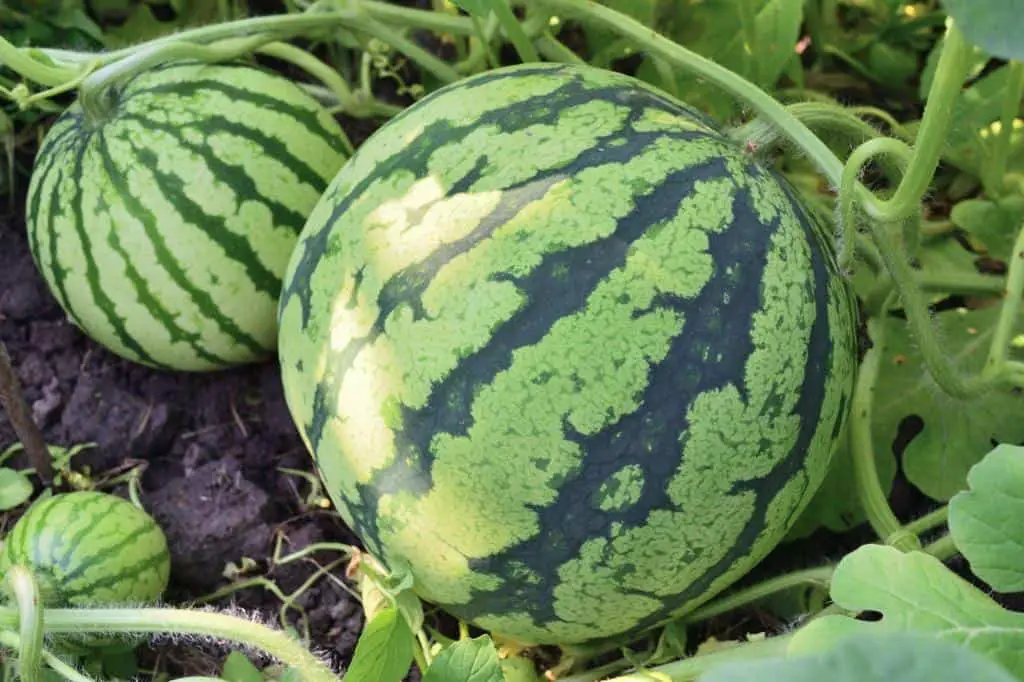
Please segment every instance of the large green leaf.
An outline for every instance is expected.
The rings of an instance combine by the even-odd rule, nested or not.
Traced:
[[[950,531],[957,546],[968,561],[973,572],[995,590],[1002,592],[1024,592],[1024,446],[1001,445],[988,453],[982,461],[973,467],[968,476],[969,491],[960,492],[950,501],[949,516]]]
[[[1024,398],[1010,393],[994,391],[967,401],[954,400],[939,388],[925,368],[917,345],[903,320],[891,317],[886,320],[887,338],[883,349],[882,368],[876,387],[873,408],[873,436],[876,450],[891,452],[902,422],[914,414],[923,420],[923,428],[908,444],[903,455],[903,468],[908,480],[930,497],[943,501],[965,488],[968,471],[991,449],[993,441],[1015,443],[1024,440]],[[993,306],[982,310],[951,310],[937,314],[935,324],[945,352],[964,374],[977,372],[985,363],[1000,306]],[[1020,350],[1011,353],[1019,358]]]
[[[791,654],[813,653],[836,646],[849,637],[865,633],[920,632],[966,646],[998,663],[1018,677],[1024,677],[1024,614],[1006,610],[984,593],[952,572],[939,560],[922,552],[904,553],[889,546],[865,545],[842,559],[834,573],[830,595],[837,606],[852,612],[878,612],[883,617],[873,623],[841,615],[825,616],[810,623],[795,634],[789,648]]]
[[[929,682],[969,680],[973,682],[1012,682],[1016,679],[1000,666],[967,648],[924,636],[902,633],[894,636],[860,635],[848,638],[833,649],[814,655],[726,664],[700,677],[699,682],[901,682]]]
[[[1021,40],[1021,34],[1024,29],[1024,0],[942,0],[943,7],[954,20],[969,41],[997,57],[1019,60],[1024,59],[1024,44]]]

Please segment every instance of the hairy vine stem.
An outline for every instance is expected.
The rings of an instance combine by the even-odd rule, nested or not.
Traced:
[[[875,345],[866,352],[857,378],[851,410],[849,434],[851,453],[858,495],[868,520],[878,537],[904,551],[920,549],[920,545],[915,536],[904,529],[893,512],[880,485],[876,466],[871,429],[873,394],[879,372],[886,340],[886,328],[884,319],[872,317],[867,320],[868,331]]]
[[[19,621],[18,670],[22,682],[42,682],[42,658],[44,631],[43,625],[42,602],[38,583],[30,570],[24,566],[16,565],[9,569],[5,577],[7,589],[14,599],[17,606]]]
[[[294,667],[305,682],[338,682],[337,676],[322,662],[288,634],[242,618],[217,612],[163,608],[114,609],[94,608],[76,608],[72,609],[44,609],[43,615],[48,633],[150,634],[176,634],[206,636],[259,648],[285,664]],[[19,622],[18,610],[0,606],[0,628],[12,628]]]

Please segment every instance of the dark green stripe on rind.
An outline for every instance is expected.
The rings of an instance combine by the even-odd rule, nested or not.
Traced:
[[[602,99],[613,99],[621,91],[617,87],[587,89],[582,81],[572,81],[553,93],[527,99],[512,106],[488,110],[477,119],[457,126],[443,119],[429,121],[410,144],[393,155],[374,164],[373,171],[346,190],[324,223],[332,224],[348,211],[354,201],[375,182],[401,171],[408,171],[421,178],[426,172],[426,163],[434,152],[438,141],[460,140],[477,128],[492,125],[507,130],[557,122],[567,108]],[[292,271],[282,293],[282,301],[297,297],[303,304],[303,325],[308,324],[310,279],[327,247],[330,231],[326,230],[318,233],[305,234],[301,249],[297,251],[297,261],[292,264]],[[654,108],[662,108],[667,113],[678,113],[678,109],[670,109],[666,103],[656,97],[644,103]],[[481,83],[504,79],[501,75],[487,74],[479,77]],[[678,135],[686,137],[694,134],[681,131]],[[401,114],[391,121],[395,123],[401,120]],[[537,178],[525,178],[523,184]],[[550,68],[543,68],[542,72],[550,72]],[[671,138],[672,133],[660,133]],[[617,131],[615,135],[620,135],[626,131]]]
[[[501,612],[510,592],[520,603],[536,605],[533,617],[537,628],[547,628],[559,621],[553,589],[560,584],[559,569],[577,555],[583,543],[600,535],[613,538],[612,524],[620,524],[615,534],[645,523],[652,510],[672,507],[665,485],[681,462],[673,456],[635,460],[629,455],[638,443],[654,443],[654,452],[669,454],[678,449],[674,432],[659,431],[666,424],[678,424],[678,433],[686,433],[689,427],[686,415],[692,404],[679,405],[675,391],[694,397],[734,384],[745,398],[744,376],[736,373],[753,351],[752,322],[761,304],[761,287],[765,255],[778,224],[762,225],[750,207],[749,192],[743,192],[734,203],[734,229],[712,236],[711,248],[719,281],[711,280],[697,299],[661,301],[692,321],[675,340],[667,359],[654,369],[642,402],[648,408],[634,413],[597,435],[586,438],[567,431],[566,439],[580,444],[589,455],[578,473],[566,480],[555,503],[539,510],[541,534],[496,555],[472,562],[474,570],[502,574],[502,567],[517,563],[529,567],[540,581],[507,578],[497,591],[475,593],[469,605],[450,608],[459,617],[470,620]],[[801,473],[819,421],[833,348],[827,317],[828,297],[820,295],[833,275],[817,254],[812,257],[813,279],[807,282],[807,298],[816,302],[815,318],[811,328],[805,378],[794,413],[800,416],[800,436],[786,457],[761,478],[735,481],[732,494],[748,491],[756,495],[755,511],[730,549],[696,581],[672,597],[647,593],[664,605],[664,610],[636,623],[639,629],[658,624],[670,613],[705,594],[712,584],[743,559],[767,527],[767,511],[779,490]],[[600,469],[626,459],[644,468],[646,485],[640,503],[623,512],[598,513],[580,491],[593,489],[602,479]],[[692,339],[716,340],[710,360],[702,355],[705,348]],[[745,269],[730,283],[723,274],[731,265]],[[706,314],[709,309],[718,307],[719,315]],[[728,297],[717,306],[715,299]],[[810,240],[810,226],[804,227]],[[630,594],[646,594],[634,589]]]
[[[471,412],[475,391],[492,384],[496,376],[509,367],[516,352],[539,342],[558,320],[583,310],[596,286],[624,264],[634,243],[652,226],[671,217],[678,209],[678,202],[690,192],[696,182],[722,177],[726,169],[719,158],[695,167],[687,167],[668,176],[650,194],[638,196],[633,211],[618,221],[617,229],[606,237],[571,249],[549,253],[529,274],[521,277],[507,276],[521,291],[546,293],[532,298],[514,314],[492,330],[491,340],[477,352],[464,357],[456,368],[434,386],[426,407],[415,410],[402,406],[401,430],[395,433],[398,453],[392,465],[375,473],[373,481],[358,486],[362,504],[353,511],[357,532],[374,537],[377,531],[375,521],[379,497],[400,491],[421,495],[433,487],[431,468],[435,458],[429,443],[440,432],[464,437],[474,423]],[[641,155],[654,139],[648,136],[634,135],[629,143],[609,153],[598,148],[564,170],[567,175],[597,163],[598,158],[611,163]],[[572,270],[571,286],[558,281],[557,273],[571,270],[574,263],[588,263],[585,269]],[[668,474],[679,461],[668,457],[658,462],[666,468],[658,474]],[[583,466],[607,466],[599,455],[585,459]],[[384,310],[391,311],[382,294],[378,299],[383,312],[376,329],[382,328]],[[336,366],[344,371],[348,354],[342,354]],[[578,529],[583,540],[590,535],[589,529]],[[418,302],[406,298],[405,303],[415,308]],[[622,453],[614,450],[608,453],[614,459]],[[569,538],[572,553],[579,547]],[[316,444],[316,431],[309,435]],[[700,307],[685,305],[686,311]],[[654,495],[643,498],[653,503]]]
[[[203,315],[216,323],[219,329],[240,345],[255,353],[265,354],[269,349],[239,327],[235,322],[224,315],[214,302],[209,292],[203,290],[190,282],[181,264],[167,245],[157,226],[157,217],[145,207],[139,198],[135,197],[110,152],[108,141],[101,136],[101,142],[97,147],[109,180],[133,215],[142,225],[156,254],[158,261],[178,286],[189,294]],[[155,157],[142,150],[137,151],[144,162],[147,158],[155,165]],[[164,177],[167,181],[181,183],[180,179]],[[191,216],[205,219],[200,211]],[[150,171],[159,177],[158,171],[152,167]],[[165,186],[164,191],[170,189]]]
[[[177,144],[197,155],[218,179],[230,185],[238,197],[248,200],[258,198],[270,209],[275,225],[295,227],[297,233],[307,217],[273,198],[261,195],[252,177],[246,173],[244,168],[233,166],[223,161],[206,146],[190,142],[182,135],[179,127],[164,124],[136,116],[125,116],[123,120],[136,122],[143,128],[162,132],[175,140]],[[244,133],[234,129],[243,127],[220,122],[219,117],[211,117],[209,121],[204,121],[202,131],[206,136],[223,131],[253,139],[260,132],[246,128]],[[272,154],[276,160],[295,172],[291,164],[302,162],[289,155],[282,145],[279,151],[262,143],[263,148]],[[225,254],[249,268],[252,261],[259,262],[258,257],[247,243],[244,261],[239,259],[228,243]],[[307,166],[303,165],[315,179],[308,184],[322,192],[326,183]],[[272,295],[277,296],[280,290],[280,278],[272,274]]]
[[[96,308],[103,314],[121,346],[142,362],[155,367],[164,368],[164,364],[158,361],[128,332],[124,318],[117,313],[115,304],[104,287],[100,284],[100,274],[94,259],[85,256],[81,261],[84,267],[86,280]],[[85,216],[83,183],[72,180],[75,187],[75,198],[69,203],[74,229],[85,253],[92,252],[92,238],[86,224]],[[101,153],[103,165],[114,185],[123,181],[117,176],[105,152],[105,144],[102,140],[102,134],[96,134],[100,141],[97,148]],[[90,146],[84,144],[76,150],[73,178],[82,178],[84,158],[90,150]],[[55,263],[59,261],[55,255]]]
[[[323,122],[314,110],[290,105],[279,98],[269,96],[229,85],[223,81],[210,79],[197,79],[182,83],[172,83],[161,85],[148,85],[138,91],[151,96],[177,95],[185,98],[207,92],[222,94],[236,102],[249,104],[285,115],[294,120],[310,132],[320,137],[324,144],[332,146],[339,144],[338,136],[325,128]],[[275,149],[280,148],[280,141],[254,128],[243,125],[245,121],[238,121],[237,125],[261,145],[269,144]],[[323,178],[310,167],[296,159],[291,159],[296,173],[304,181],[314,184],[323,183]],[[224,125],[230,122],[223,117],[218,125]]]
[[[228,367],[234,364],[228,359],[218,355],[202,345],[202,338],[200,334],[185,330],[167,308],[155,294],[146,276],[135,265],[131,255],[122,244],[117,230],[110,230],[108,236],[108,244],[122,259],[125,269],[126,279],[136,294],[138,300],[155,319],[162,324],[172,342],[185,342],[195,352],[195,356],[214,366]]]
[[[64,209],[60,196],[62,189],[68,181],[69,163],[73,160],[77,144],[87,143],[88,134],[81,130],[80,124],[76,117],[65,114],[51,129],[38,155],[29,190],[26,218],[29,248],[37,266],[51,282],[51,289],[64,309],[68,312],[70,304],[65,284],[67,269],[61,265],[57,252],[58,233],[54,222]],[[39,224],[44,192],[48,188],[50,193],[45,225]],[[44,254],[39,238],[44,232],[47,236],[48,249]],[[69,312],[73,320],[77,317]],[[84,134],[85,142],[80,141]]]
[[[160,170],[158,155],[149,148],[128,142],[135,152],[136,158],[147,168],[154,179],[161,195],[173,205],[187,224],[201,225],[205,234],[223,249],[225,257],[241,265],[256,289],[273,297],[280,292],[280,279],[263,264],[255,253],[252,243],[243,235],[233,232],[227,227],[225,217],[211,215],[205,212],[200,204],[190,198],[186,190],[186,180],[180,176]],[[244,345],[253,344],[250,348],[257,351],[264,346],[250,336],[248,342],[239,337],[239,341]],[[112,160],[109,152],[104,158]]]

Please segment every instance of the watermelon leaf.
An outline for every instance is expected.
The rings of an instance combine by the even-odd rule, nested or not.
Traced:
[[[947,500],[966,486],[967,472],[992,448],[992,442],[1019,442],[1024,440],[1024,420],[1020,419],[1024,404],[1021,396],[997,391],[963,402],[952,399],[938,388],[925,368],[919,351],[904,321],[891,317],[886,322],[888,329],[881,373],[875,389],[876,400],[873,409],[873,435],[876,450],[891,453],[903,420],[915,414],[923,421],[923,428],[908,444],[903,454],[903,467],[908,480],[928,496],[941,501]],[[939,313],[936,320],[943,346],[964,374],[977,372],[984,365],[1000,307],[992,306],[981,310],[952,310]],[[1019,359],[1022,354],[1019,349],[1011,349],[1011,355]]]
[[[415,643],[413,632],[397,609],[389,606],[378,612],[366,626],[358,640],[351,665],[343,678],[343,682],[356,682],[360,680],[378,680],[382,682],[400,682],[406,675],[412,663]]]
[[[998,665],[965,647],[917,634],[902,633],[896,636],[861,635],[848,638],[834,649],[813,655],[726,664],[700,677],[698,682],[818,682],[825,679],[834,682],[887,682],[898,679],[902,682],[933,682],[937,680],[969,679],[975,682],[1011,682],[1015,678]]]
[[[943,0],[942,4],[947,13],[952,17],[968,40],[997,57],[1005,59],[1024,59],[1024,45],[1020,40],[1021,23],[1020,18],[1024,10],[1024,0]]]
[[[16,508],[28,500],[33,492],[33,486],[26,476],[14,470],[5,467],[0,469],[0,511],[5,511]]]
[[[1024,446],[1000,445],[987,454],[984,459],[972,468],[968,476],[969,491],[960,492],[951,499],[949,510],[949,527],[955,543],[970,564],[972,571],[994,589],[1001,592],[1024,592],[1024,529],[1019,521],[1024,517]]]
[[[441,652],[426,672],[422,682],[503,682],[503,675],[496,650],[490,637],[485,635],[477,638],[459,640]]]
[[[839,607],[856,613],[869,611],[882,613],[881,621],[868,622],[841,615],[824,616],[810,623],[795,634],[789,648],[789,654],[818,652],[842,643],[847,637],[865,633],[889,634],[903,632],[929,633],[967,647],[999,663],[1016,676],[1024,676],[1024,614],[1006,610],[984,593],[948,569],[941,561],[923,552],[904,553],[892,547],[877,545],[864,545],[841,560],[834,574],[831,586],[831,598]],[[973,679],[956,677],[936,676],[932,679]]]
[[[970,199],[958,202],[953,208],[950,216],[953,223],[979,240],[990,256],[1005,261],[1009,259],[1017,233],[1024,218],[1024,197],[1012,195],[997,201],[978,199]]]

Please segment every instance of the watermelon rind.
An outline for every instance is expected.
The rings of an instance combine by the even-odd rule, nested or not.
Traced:
[[[154,368],[183,371],[216,370],[271,358],[276,348],[276,310],[282,275],[301,228],[324,189],[347,158],[343,133],[334,118],[297,84],[276,73],[243,63],[174,62],[137,73],[113,91],[110,114],[95,121],[75,101],[50,127],[37,156],[27,196],[27,235],[32,255],[51,292],[72,321],[91,338],[119,356]]]
[[[779,173],[721,133],[713,122],[667,95],[628,76],[587,66],[532,64],[497,69],[447,86],[405,110],[368,139],[335,178],[310,216],[286,272],[279,310],[279,355],[287,404],[338,512],[371,552],[393,570],[409,570],[419,596],[482,628],[521,642],[572,644],[639,632],[702,604],[744,575],[778,544],[817,490],[845,426],[856,369],[856,314],[852,289],[839,272],[830,236]]]

